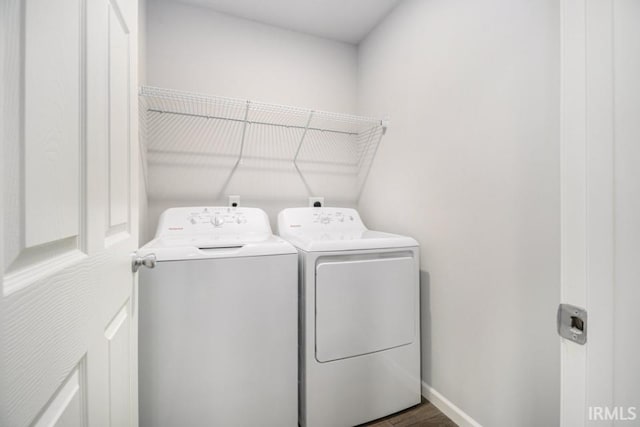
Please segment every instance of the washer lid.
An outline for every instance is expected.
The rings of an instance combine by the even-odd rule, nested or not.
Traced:
[[[278,217],[278,229],[281,236],[298,248],[308,252],[317,252],[408,247],[418,246],[417,241],[410,237],[376,231],[368,230],[362,222],[356,210],[347,208],[292,208],[281,211]]]
[[[267,215],[261,209],[253,208],[205,207],[188,207],[186,208],[172,208],[165,211],[160,218],[155,239],[148,243],[137,252],[141,255],[155,253],[157,261],[271,255],[296,253],[295,248],[282,239],[272,234]]]

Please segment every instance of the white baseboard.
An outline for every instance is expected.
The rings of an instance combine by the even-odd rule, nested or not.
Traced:
[[[454,404],[437,391],[423,381],[421,382],[422,395],[450,419],[461,427],[482,427],[481,424],[476,421]]]

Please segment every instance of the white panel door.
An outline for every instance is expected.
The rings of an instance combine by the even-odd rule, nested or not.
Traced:
[[[587,342],[583,347],[563,338],[561,348],[561,425],[566,427],[583,426],[640,426],[640,312],[637,307],[640,299],[640,128],[640,4],[637,0],[562,0],[562,269],[561,302],[584,307],[588,311]]]
[[[137,248],[137,187],[138,172],[136,71],[137,39],[137,2],[121,0],[3,0],[1,9],[0,90],[2,96],[0,130],[2,134],[0,188],[1,219],[0,272],[0,426],[137,426],[137,317],[134,276],[130,268],[130,254]]]

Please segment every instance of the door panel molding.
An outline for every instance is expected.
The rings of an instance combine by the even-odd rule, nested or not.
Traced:
[[[129,71],[130,45],[129,31],[118,5],[113,2],[109,2],[108,35],[109,48],[108,53],[108,103],[109,125],[108,150],[106,158],[108,163],[107,172],[109,189],[107,203],[107,222],[106,245],[110,246],[117,241],[128,236],[130,220],[130,161],[131,144],[130,135],[131,131],[130,120],[131,115],[129,110],[123,110],[121,106],[129,97],[130,89],[130,75]]]
[[[41,279],[66,268],[86,258],[86,254],[77,249],[77,238],[69,238],[41,247],[24,250],[21,255],[14,262],[4,277],[3,295],[7,296],[13,293],[36,283]]]
[[[24,150],[22,183],[23,189],[24,247],[28,248],[80,234],[83,200],[82,183],[87,178],[82,176],[85,108],[84,104],[86,59],[85,50],[86,6],[84,0],[73,0],[57,3],[44,0],[28,0],[23,15],[24,32],[22,42],[23,46],[24,104],[22,113]],[[31,31],[32,25],[39,28]],[[70,25],[74,20],[77,25]]]
[[[109,375],[110,393],[109,397],[110,405],[109,411],[110,417],[110,425],[115,426],[122,426],[130,424],[131,411],[130,402],[130,386],[129,382],[130,375],[131,339],[132,335],[131,330],[130,305],[128,300],[113,320],[107,327],[105,331],[105,337],[108,341]]]
[[[96,283],[91,280],[93,271],[105,259],[104,255],[89,258],[52,276],[47,277],[20,291],[10,295],[3,303],[4,342],[8,344],[3,350],[3,363],[9,367],[3,375],[4,392],[11,392],[2,398],[9,416],[6,425],[26,425],[32,421],[33,414],[39,413],[41,409],[60,386],[61,380],[69,375],[87,351],[85,341],[91,332],[92,304],[96,296]],[[71,299],[75,304],[68,304]]]
[[[34,424],[34,427],[67,426],[88,426],[86,399],[86,375],[84,367],[86,360],[84,356],[83,358],[61,386],[52,399],[46,406],[43,412]]]
[[[64,3],[63,7],[43,0],[31,0],[27,2],[12,2],[7,6],[5,19],[16,22],[17,26],[8,26],[7,39],[8,65],[5,77],[8,99],[4,106],[7,127],[3,159],[5,171],[5,179],[4,198],[5,207],[4,228],[6,235],[4,241],[3,296],[31,285],[44,277],[83,259],[85,250],[86,182],[85,153],[86,35],[86,0],[77,0]],[[59,25],[74,20],[78,25]],[[31,26],[37,26],[39,31],[30,31]]]

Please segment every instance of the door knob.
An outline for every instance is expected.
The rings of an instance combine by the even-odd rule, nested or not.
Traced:
[[[132,272],[135,273],[139,270],[139,268],[143,266],[149,268],[154,268],[156,264],[156,257],[154,254],[150,254],[143,256],[138,255],[133,253],[132,258],[132,262],[131,264],[132,268]]]

